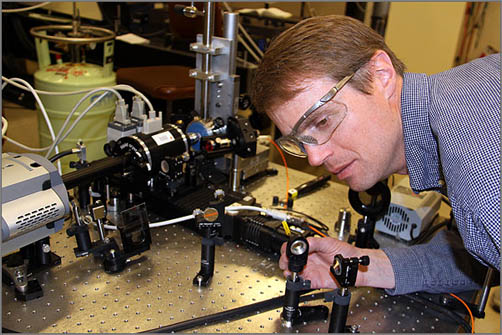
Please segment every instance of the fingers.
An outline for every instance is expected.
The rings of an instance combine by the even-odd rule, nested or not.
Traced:
[[[333,262],[334,256],[337,254],[341,254],[345,257],[350,257],[357,256],[357,252],[359,249],[349,244],[330,237],[323,238],[313,237],[309,237],[307,238],[309,245],[309,255],[307,263],[301,274],[304,279],[311,281],[311,288],[337,288],[337,282],[332,276],[329,269]],[[288,269],[288,259],[286,255],[286,249],[287,243],[284,243],[281,247],[281,256],[279,260],[279,266],[283,271],[284,276],[286,277],[292,273]]]
[[[316,253],[309,256],[307,265],[304,270],[301,274],[303,278],[311,281],[311,288],[337,288],[337,283],[331,275],[329,268],[330,268],[330,264],[325,261],[323,257]]]
[[[314,252],[327,253],[331,253],[335,249],[337,249],[337,245],[340,243],[345,243],[331,237],[319,238],[321,237],[309,237],[307,238],[309,245],[309,251]]]
[[[316,253],[323,256],[326,261],[332,263],[335,255],[337,254],[341,254],[345,257],[353,257],[359,255],[359,248],[347,243],[331,237],[320,238],[316,237],[309,237],[307,239],[309,243],[309,252]]]
[[[281,247],[281,255],[284,254],[285,254],[287,245],[287,242],[284,242]]]

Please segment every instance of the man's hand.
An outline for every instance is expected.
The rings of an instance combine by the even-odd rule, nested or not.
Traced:
[[[370,258],[370,266],[359,266],[359,270],[356,282],[356,286],[368,286],[386,288],[394,288],[394,274],[389,260],[383,251],[374,249],[362,249],[330,237],[323,238],[309,237],[307,239],[309,243],[309,255],[307,264],[301,274],[304,279],[311,281],[311,288],[334,288],[338,287],[336,281],[332,276],[329,269],[332,264],[336,254],[341,254],[345,257],[360,257],[367,254]],[[281,257],[279,261],[280,268],[284,271],[284,275],[287,276],[291,273],[288,269],[288,261],[285,250],[287,243],[284,243],[281,248]]]

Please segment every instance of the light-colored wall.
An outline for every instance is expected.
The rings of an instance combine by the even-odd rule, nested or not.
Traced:
[[[386,33],[386,41],[389,46],[406,65],[408,71],[431,74],[447,70],[453,66],[457,47],[458,38],[462,24],[466,3],[462,2],[391,2]]]
[[[102,14],[97,3],[98,2],[88,2],[76,2],[77,8],[80,12],[81,17],[87,18],[95,20],[103,20]],[[57,12],[66,14],[71,15],[73,14],[73,2],[53,2],[43,8]]]
[[[405,63],[409,71],[431,74],[446,70],[453,67],[464,16],[466,2],[391,2],[386,33],[386,42]],[[308,2],[308,6],[314,9],[316,15],[345,14],[345,2]],[[300,13],[300,2],[277,2],[269,2],[270,7],[276,7],[290,12],[297,18]],[[263,8],[266,2],[230,2],[232,8]],[[369,2],[367,6],[367,13],[365,21],[369,26],[373,3]],[[492,10],[490,15],[495,15],[500,11]],[[494,2],[494,6],[501,5]],[[500,27],[500,18],[497,26]]]
[[[345,11],[345,2],[306,2],[305,14],[308,15],[309,11],[309,8],[313,10],[316,15],[325,15],[336,14],[343,15]],[[270,7],[275,7],[280,9],[286,11],[290,12],[295,17],[299,17],[301,10],[301,2],[281,2],[278,1],[274,2],[267,2]],[[266,2],[229,2],[230,6],[234,9],[249,8],[264,8]]]

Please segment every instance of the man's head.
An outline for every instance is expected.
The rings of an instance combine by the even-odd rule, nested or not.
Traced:
[[[384,43],[383,38],[358,21],[342,16],[326,16],[305,20],[280,35],[269,47],[254,79],[252,93],[253,102],[260,112],[266,112],[282,133],[302,145],[311,165],[322,165],[345,181],[356,191],[365,190],[378,181],[395,172],[406,173],[400,114],[400,93],[404,66]]]
[[[406,67],[394,54],[386,44],[383,37],[359,21],[346,16],[331,15],[314,17],[304,20],[285,31],[270,44],[255,75],[251,95],[255,106],[259,112],[266,112],[275,105],[290,99],[303,89],[296,84],[303,79],[310,79],[322,77],[328,77],[337,81],[357,71],[355,75],[350,81],[351,86],[365,93],[371,93],[371,75],[366,65],[377,50],[383,50],[388,54],[398,74],[402,76]]]

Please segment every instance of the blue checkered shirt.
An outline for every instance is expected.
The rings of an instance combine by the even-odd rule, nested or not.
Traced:
[[[501,163],[500,156],[501,142],[500,138],[501,86],[500,55],[492,55],[432,76],[421,74],[406,73],[403,79],[401,105],[406,160],[412,189],[417,192],[431,190],[446,193],[452,204],[452,211],[463,241],[456,241],[453,235],[444,231],[437,235],[430,243],[407,248],[384,248],[392,263],[396,279],[396,287],[390,294],[399,294],[416,291],[443,292],[461,291],[476,288],[478,284],[472,279],[478,267],[462,246],[476,259],[483,264],[492,266],[500,271],[500,245],[501,229],[500,206],[500,175]]]

